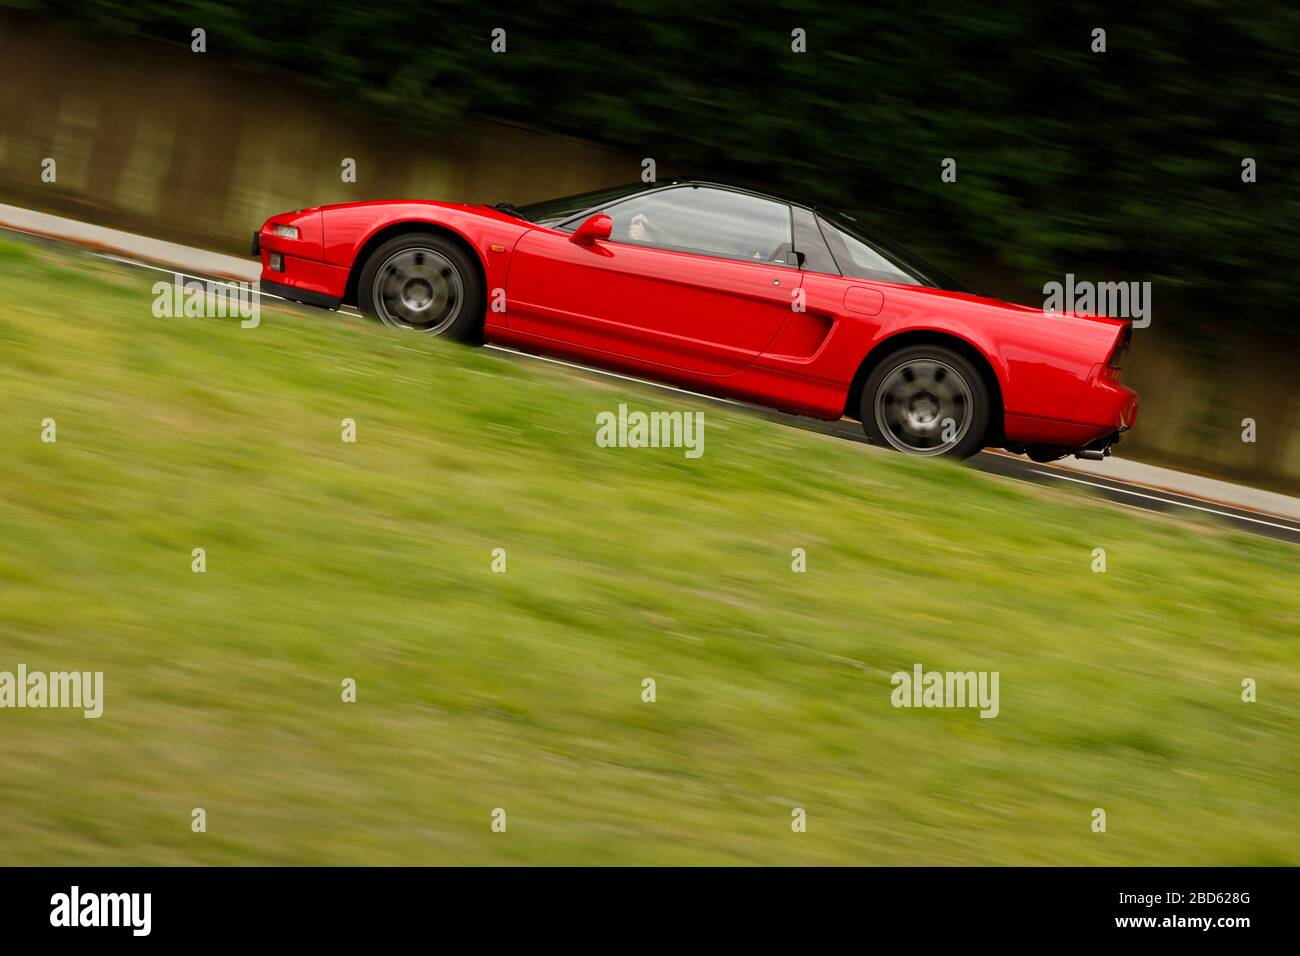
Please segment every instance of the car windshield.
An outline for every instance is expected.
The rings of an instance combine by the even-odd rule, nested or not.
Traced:
[[[587,210],[594,210],[656,185],[638,182],[524,205],[510,208],[510,212],[536,224],[551,227],[556,226]]]
[[[976,294],[972,289],[954,277],[889,240],[852,217],[840,212],[823,212],[825,219],[836,228],[870,247],[897,267],[919,279],[923,283],[945,290]]]

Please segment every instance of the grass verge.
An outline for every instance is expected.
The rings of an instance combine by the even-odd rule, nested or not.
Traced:
[[[104,671],[104,717],[57,710],[0,710],[0,858],[11,864],[1295,864],[1300,861],[1300,678],[1295,641],[1300,622],[1295,548],[1200,521],[1153,517],[1066,492],[1016,485],[945,463],[906,460],[626,383],[385,331],[341,316],[265,308],[257,330],[219,319],[154,319],[152,275],[28,243],[0,239],[0,669]],[[596,447],[596,416],[623,401],[635,409],[704,408],[705,454]],[[927,669],[1000,672],[1000,714],[892,708],[890,674],[921,662]],[[1245,677],[1258,680],[1259,702],[1241,702]],[[807,810],[807,833],[791,832],[792,808]],[[806,549],[808,572],[791,573],[792,549]],[[191,572],[192,548],[206,549],[207,573]],[[340,701],[342,679],[356,679],[358,702]],[[339,440],[343,418],[356,420],[356,444]],[[208,832],[191,833],[191,809],[202,807]],[[1107,833],[1091,832],[1093,808],[1107,811]],[[507,810],[507,833],[489,829],[496,807]],[[657,702],[642,703],[642,679],[657,681]],[[507,573],[491,572],[494,548],[506,549]],[[56,420],[57,443],[40,441],[44,418]],[[1097,547],[1106,549],[1107,573],[1091,571]]]

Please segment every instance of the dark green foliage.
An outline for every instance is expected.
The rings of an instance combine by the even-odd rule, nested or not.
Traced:
[[[406,0],[336,9],[308,2],[28,2],[19,4],[65,18],[74,28],[188,41],[192,26],[208,30],[208,53],[259,69],[285,69],[338,96],[344,107],[436,131],[468,113],[505,118],[608,142],[656,160],[659,173],[705,172],[738,177],[857,213],[976,285],[1035,301],[1043,282],[1074,272],[1080,278],[1154,281],[1155,311],[1193,333],[1222,320],[1265,330],[1288,329],[1300,228],[1296,112],[1300,8],[1286,1],[1109,5],[1080,2],[861,4],[816,0],[732,6],[679,0],[619,0],[590,7],[577,3],[519,3],[494,12],[477,2]],[[507,30],[508,53],[492,54],[489,35],[495,26]],[[942,158],[957,159],[957,183],[940,182]],[[1258,161],[1258,183],[1241,182],[1243,157]],[[791,29],[807,32],[807,53],[791,52]],[[1091,53],[1092,30],[1106,29],[1106,53]]]

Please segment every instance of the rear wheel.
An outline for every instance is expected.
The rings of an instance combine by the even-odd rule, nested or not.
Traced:
[[[912,455],[968,458],[982,449],[990,415],[988,390],[979,372],[966,357],[942,346],[920,345],[904,348],[885,357],[868,376],[861,397],[861,421],[868,436],[876,442]]]
[[[424,233],[414,233],[396,237],[382,244],[366,261],[358,280],[358,304],[363,312],[390,327],[474,342],[481,336],[484,303],[477,272],[466,253],[456,244],[440,236]]]

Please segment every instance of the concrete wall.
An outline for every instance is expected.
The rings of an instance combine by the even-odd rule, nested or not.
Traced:
[[[641,167],[632,156],[589,143],[486,120],[434,136],[421,136],[352,113],[323,95],[273,73],[259,74],[232,69],[213,54],[193,54],[187,45],[98,39],[69,32],[49,20],[0,12],[0,195],[13,204],[88,217],[99,223],[231,251],[246,250],[252,231],[272,212],[323,203],[380,198],[429,198],[471,202],[507,200],[519,203],[638,179]],[[57,159],[57,183],[41,183],[41,160]],[[356,159],[357,182],[345,184],[340,177],[342,159]]]
[[[1300,344],[1296,337],[1272,339],[1243,334],[1233,327],[1230,315],[1224,317],[1212,343],[1190,342],[1162,322],[1157,300],[1149,329],[1137,330],[1123,379],[1140,393],[1142,403],[1138,425],[1121,446],[1125,456],[1295,494],[1300,493]],[[1243,442],[1243,419],[1255,421],[1255,442]]]
[[[325,95],[272,74],[255,74],[230,68],[215,54],[192,54],[187,45],[99,39],[75,34],[46,20],[0,11],[0,200],[237,254],[246,250],[250,234],[270,212],[335,201],[414,197],[470,201],[528,201],[634,180],[640,176],[639,155],[510,125],[481,121],[436,135],[419,135],[355,114]],[[1125,455],[1292,492],[1300,491],[1300,365],[1295,340],[1267,341],[1239,335],[1225,316],[1222,333],[1199,345],[1173,335],[1157,301],[1151,329],[1138,330],[1125,379],[1143,394],[1140,425],[1122,445]],[[344,157],[357,160],[358,182],[347,185],[339,176]],[[57,159],[57,183],[41,183],[41,160]],[[1258,441],[1243,443],[1241,420],[1256,419]]]

